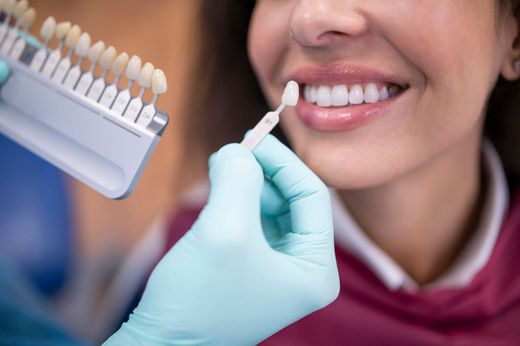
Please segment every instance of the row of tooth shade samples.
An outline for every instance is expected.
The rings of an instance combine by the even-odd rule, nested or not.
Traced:
[[[0,53],[10,57],[18,61],[26,46],[26,39],[28,31],[34,22],[36,16],[36,12],[34,8],[29,8],[29,4],[27,0],[15,1],[17,0],[0,0]]]
[[[28,0],[0,0],[0,53],[13,59],[22,61],[30,66],[30,68],[47,78],[92,100],[133,122],[145,128],[150,124],[158,111],[155,105],[159,95],[167,92],[167,82],[163,71],[155,68],[151,63],[143,63],[138,56],[129,57],[127,53],[118,54],[113,46],[108,47],[101,41],[91,45],[91,37],[77,25],[66,22],[57,23],[53,17],[46,18],[40,30],[40,35],[44,43],[28,53],[28,31],[34,21],[36,14],[34,9],[29,7]],[[147,104],[144,99],[145,92],[151,88],[153,99]],[[132,95],[131,89],[135,82],[141,87],[138,95]],[[118,86],[123,76],[128,80],[126,87]],[[109,82],[107,77],[110,70],[115,75],[113,81]],[[81,67],[87,58],[90,64],[86,71]],[[96,69],[99,65],[103,73],[96,75]]]

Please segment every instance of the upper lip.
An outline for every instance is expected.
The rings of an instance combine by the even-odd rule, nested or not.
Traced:
[[[310,66],[300,68],[290,75],[290,80],[297,82],[300,86],[308,84],[315,85],[353,84],[359,83],[380,82],[394,84],[402,88],[407,87],[407,83],[402,77],[390,72],[386,72],[374,69],[369,67],[357,65],[331,65],[327,66]]]

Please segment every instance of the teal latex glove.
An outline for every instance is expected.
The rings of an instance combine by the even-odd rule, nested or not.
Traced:
[[[191,229],[167,254],[153,271],[139,305],[122,328],[107,341],[107,345],[254,345],[295,321],[331,303],[338,296],[339,284],[333,244],[333,228],[329,193],[325,185],[286,147],[272,136],[268,136],[252,153],[242,145],[231,144],[222,148],[210,161],[211,190],[208,203]]]

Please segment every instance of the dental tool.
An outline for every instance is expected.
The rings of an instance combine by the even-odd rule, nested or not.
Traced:
[[[141,88],[139,93],[137,97],[133,98],[130,102],[125,112],[124,113],[124,117],[130,121],[135,122],[141,111],[143,107],[143,97],[146,90],[151,87],[152,77],[153,73],[155,69],[151,63],[146,63],[143,67],[140,73],[137,81]]]
[[[289,81],[287,84],[282,97],[281,104],[275,111],[268,112],[257,124],[253,129],[241,143],[242,145],[246,146],[249,150],[253,151],[256,146],[270,133],[279,122],[279,118],[280,114],[286,106],[294,107],[298,103],[299,97],[299,87],[297,83],[293,81]]]
[[[121,76],[125,71],[127,67],[129,60],[127,53],[121,53],[114,61],[112,65],[112,70],[115,75],[115,78],[112,84],[106,88],[99,102],[106,107],[111,108],[114,101],[119,91],[118,87]]]
[[[31,62],[30,67],[34,70],[40,72],[47,58],[48,54],[49,45],[55,33],[56,27],[56,20],[51,16],[46,19],[43,24],[40,30],[40,36],[44,39],[44,44],[35,54]]]
[[[112,107],[115,112],[122,115],[126,109],[132,97],[131,93],[131,89],[135,80],[139,79],[140,72],[142,68],[142,62],[139,56],[133,55],[128,63],[125,73],[125,75],[128,80],[127,86],[124,90],[120,91]]]
[[[16,20],[14,26],[9,29],[0,49],[3,54],[9,54],[13,46],[16,39],[18,38],[19,34],[20,21],[22,16],[29,8],[29,4],[27,0],[22,0],[17,2],[13,9],[13,14]]]
[[[90,88],[94,80],[94,73],[97,66],[99,60],[105,50],[105,45],[103,41],[99,41],[89,48],[88,57],[91,62],[89,70],[82,75],[75,89],[78,93],[82,95],[86,95]]]
[[[137,124],[145,127],[148,126],[157,112],[155,105],[157,101],[159,95],[163,94],[167,92],[167,81],[164,73],[161,69],[157,69],[153,71],[152,80],[152,88],[153,98],[150,103],[143,108],[137,120]]]
[[[12,59],[17,60],[19,59],[27,46],[26,41],[27,34],[34,21],[36,17],[36,12],[34,8],[30,8],[20,17],[20,21],[19,25],[21,29],[19,32],[19,37],[15,42],[9,54]]]
[[[169,122],[168,114],[156,107],[155,102],[159,94],[166,92],[166,79],[149,64],[141,68],[140,58],[128,59],[126,52],[118,56],[114,47],[106,48],[101,41],[90,47],[91,37],[67,22],[57,24],[52,16],[46,20],[40,31],[43,47],[26,34],[36,15],[34,9],[27,9],[21,14],[13,15],[17,2],[8,0],[0,0],[0,7],[7,2],[11,4],[0,27],[7,23],[7,30],[16,28],[17,36],[9,53],[0,48],[0,59],[9,66],[10,76],[0,88],[0,133],[46,160],[105,196],[114,199],[123,199],[132,192],[143,170],[159,142]],[[124,111],[130,100],[138,99],[141,105],[134,107],[136,114],[129,120],[111,108],[115,96],[123,94]],[[152,102],[145,107],[147,111],[142,111],[143,97],[150,84],[154,96]],[[139,97],[132,98],[130,89],[134,80],[138,80],[142,88]],[[129,79],[126,89],[119,91],[118,85],[123,72]],[[115,80],[109,84],[106,78],[109,68],[115,73]],[[83,71],[82,66],[87,55],[91,63],[87,71]],[[103,69],[102,75],[95,77],[98,62]],[[57,47],[49,51],[54,36],[58,39]],[[9,23],[11,16],[17,16],[17,24]],[[141,112],[141,122],[134,122]],[[62,54],[63,46],[67,46],[67,52]],[[27,5],[17,5],[18,11]]]
[[[70,68],[67,74],[63,83],[68,88],[74,89],[82,73],[81,66],[85,57],[88,55],[90,47],[91,41],[90,35],[87,33],[82,33],[78,40],[75,48],[75,52],[79,57],[78,61],[74,66]]]
[[[71,66],[71,62],[73,53],[81,35],[81,30],[78,25],[74,25],[68,33],[65,39],[65,45],[68,49],[66,54],[64,58],[60,61],[52,77],[53,80],[58,83],[62,83],[64,80]]]
[[[87,94],[87,97],[96,102],[98,102],[106,86],[106,77],[111,66],[117,54],[117,50],[111,46],[104,51],[100,58],[99,62],[103,70],[102,76],[95,80]]]
[[[62,50],[64,43],[65,39],[70,31],[72,26],[70,22],[61,22],[56,25],[55,35],[59,42],[58,46],[49,54],[44,65],[42,72],[43,75],[50,78],[53,74],[57,66],[61,59],[62,55]]]

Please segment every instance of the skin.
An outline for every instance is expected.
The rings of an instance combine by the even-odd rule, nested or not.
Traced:
[[[496,0],[398,0],[392,1],[370,0],[275,0],[258,0],[251,22],[249,37],[249,56],[265,95],[273,106],[278,104],[286,83],[297,69],[310,66],[358,65],[392,73],[405,80],[408,88],[394,104],[372,121],[352,130],[340,132],[323,132],[308,127],[297,117],[295,109],[287,109],[282,118],[282,126],[294,150],[310,168],[320,176],[326,184],[338,190],[342,199],[364,231],[420,284],[431,282],[449,267],[474,228],[485,186],[480,169],[480,150],[486,102],[499,76],[512,80],[519,78],[513,63],[520,55],[514,43],[517,35],[517,24],[510,9],[499,10]]]

